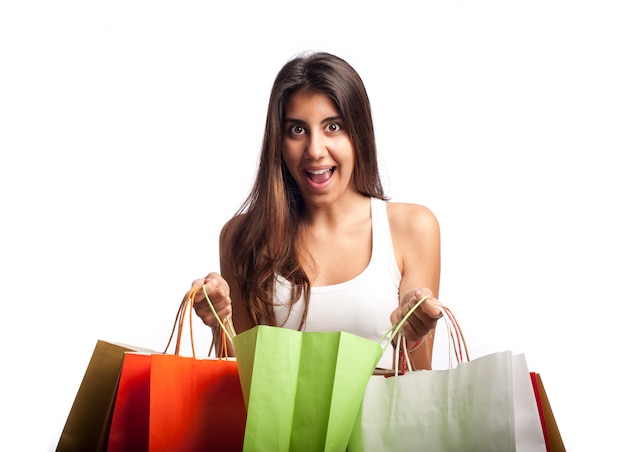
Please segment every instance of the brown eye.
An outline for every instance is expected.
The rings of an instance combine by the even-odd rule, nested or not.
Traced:
[[[325,128],[330,132],[337,132],[341,130],[342,128],[342,126],[338,123],[331,123]]]
[[[289,129],[289,133],[293,135],[303,135],[305,132],[304,128],[300,125],[296,125],[298,124],[290,126]]]

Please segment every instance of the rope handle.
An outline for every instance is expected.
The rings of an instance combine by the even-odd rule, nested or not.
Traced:
[[[447,328],[448,332],[449,354],[449,367],[452,368],[452,357],[453,351],[457,364],[464,362],[470,361],[468,347],[462,330],[455,316],[450,309],[444,306],[442,310]],[[462,355],[464,351],[466,355]]]
[[[463,362],[470,361],[468,349],[463,332],[455,316],[448,307],[441,305],[439,307],[442,313],[444,321],[447,330],[449,354],[449,369],[453,368],[453,361],[452,357],[454,356],[457,365]],[[391,329],[398,334],[398,345],[394,353],[394,371],[395,376],[403,374],[408,371],[413,371],[408,354],[406,338],[400,329],[407,319],[428,296],[418,301],[418,303],[405,315],[406,316]]]
[[[196,292],[192,289],[186,293],[179,306],[169,339],[163,353],[167,353],[172,343],[175,334],[176,334],[176,338],[174,354],[179,355],[182,338],[182,332],[189,299],[192,299]],[[192,349],[192,353],[195,359],[195,348],[193,338],[193,328],[190,315],[190,332]]]
[[[201,285],[188,291],[180,305],[165,353],[169,348],[178,324],[178,331],[176,343],[175,354],[179,354],[185,313],[189,305],[193,305],[193,301],[197,293],[201,288],[211,310],[219,324],[221,336],[221,348],[219,352],[220,357],[228,357],[226,339],[233,344],[233,339],[236,335],[230,316],[226,320],[226,324],[219,318],[206,290],[206,285]],[[450,309],[445,306],[439,306],[444,318],[448,333],[450,368],[452,368],[452,355],[455,356],[457,364],[466,361],[470,361],[468,349],[462,330],[456,318]],[[407,320],[423,302],[432,297],[423,297],[414,305],[400,321],[395,324],[384,334],[379,343],[384,353],[396,337],[398,337],[398,348],[403,348],[404,357],[403,361],[410,362],[406,352],[406,339],[400,330]],[[195,359],[195,350],[193,338],[192,313],[192,308],[189,308],[189,319],[192,353]],[[213,348],[215,342],[213,337],[209,354]],[[399,364],[394,358],[396,371]],[[403,340],[404,347],[399,346]],[[229,333],[227,326],[231,329]]]
[[[202,285],[202,289],[208,304],[212,311],[219,324],[223,336],[225,335],[229,341],[233,344],[233,339],[236,335],[236,333],[232,321],[231,317],[226,318],[226,325],[223,322],[219,317],[207,293],[206,289],[206,285]],[[231,331],[230,334],[227,330],[226,326],[227,325],[229,326]],[[225,344],[225,341],[222,341],[222,344]]]
[[[192,353],[193,357],[196,358],[193,330],[193,307],[194,299],[198,292],[202,289],[209,304],[215,316],[218,320],[220,327],[221,339],[221,344],[220,351],[216,350],[216,354],[220,359],[229,357],[227,345],[225,339],[228,338],[232,343],[232,338],[226,330],[224,325],[218,316],[207,294],[204,286],[199,286],[191,289],[186,293],[178,309],[174,324],[167,344],[163,353],[167,353],[172,343],[175,333],[176,335],[174,354],[179,356],[182,339],[182,334],[186,315],[188,315],[189,325],[189,330]],[[215,345],[215,335],[211,343],[208,354],[210,355]],[[234,336],[234,329],[229,317],[229,325]]]
[[[390,345],[395,338],[401,334],[400,330],[404,324],[408,321],[408,319],[421,304],[426,300],[432,297],[424,297],[418,301],[408,312],[400,321],[391,326],[391,328],[384,334],[379,343],[383,349],[383,354]],[[389,339],[385,342],[385,339]]]

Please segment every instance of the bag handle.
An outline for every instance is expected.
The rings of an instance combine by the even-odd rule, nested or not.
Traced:
[[[170,337],[164,351],[165,354],[168,351],[176,332],[176,337],[174,354],[179,356],[182,342],[182,333],[186,315],[188,315],[189,323],[189,331],[193,358],[196,358],[193,330],[193,307],[194,299],[199,290],[203,289],[206,297],[206,290],[203,285],[202,287],[195,287],[189,290],[185,295],[179,307],[171,333]],[[220,351],[216,351],[216,355],[220,358],[229,358],[225,336],[229,334],[225,330],[223,323],[220,321],[220,331],[222,338]],[[210,355],[215,345],[215,337],[213,337],[208,354]],[[215,315],[216,313],[210,301],[208,302]],[[232,322],[230,326],[232,327]]]
[[[219,317],[207,293],[205,283],[201,288],[205,296],[206,300],[219,324],[223,336],[226,336],[229,341],[233,344],[233,339],[236,335],[236,333],[232,321],[231,317],[226,318],[226,325],[223,322]],[[230,328],[231,332],[228,332],[226,326],[227,324]],[[222,341],[222,344],[225,344],[225,341]]]
[[[403,325],[407,322],[409,318],[422,303],[431,297],[426,296],[420,299],[407,313],[402,319],[391,326],[385,333],[380,340],[379,343],[383,350],[383,355],[389,346],[393,344],[394,339],[398,338],[395,346],[394,344],[393,366],[394,374],[397,376],[399,372],[400,355],[399,354],[401,348],[404,354],[406,355],[406,339],[401,329]],[[380,375],[391,376],[390,369],[377,369],[374,375]],[[405,355],[403,362],[410,364],[410,360]]]
[[[448,307],[441,305],[439,307],[442,313],[447,332],[449,353],[449,368],[453,367],[452,358],[454,355],[457,365],[463,362],[470,361],[468,349],[463,332],[455,316]],[[399,366],[401,362],[406,365],[409,371],[413,371],[408,354],[406,343],[406,338],[400,329],[417,307],[429,297],[426,297],[418,301],[414,307],[404,316],[402,320],[392,327],[390,331],[397,335],[398,339],[398,346],[395,347],[394,360],[394,371],[395,376],[400,374]],[[402,359],[399,358],[402,351]],[[405,370],[403,365],[402,374]]]
[[[463,333],[454,315],[450,309],[442,305],[440,307],[447,327],[449,340],[450,356],[450,367],[452,367],[452,351],[453,349],[458,364],[465,360],[469,361],[469,355],[468,350]],[[401,340],[407,341],[401,331],[402,326],[407,322],[409,318],[422,303],[432,297],[424,297],[416,303],[400,321],[395,324],[384,334],[379,343],[383,350],[383,354],[397,336]],[[206,285],[202,285],[201,288],[212,311],[220,326],[222,337],[222,347],[225,347],[224,335],[233,345],[233,339],[236,335],[230,316],[226,320],[226,324],[230,327],[231,333],[228,332],[225,324],[219,317],[206,291]],[[193,289],[193,295],[200,290],[200,286]],[[463,351],[465,351],[465,358],[463,358]]]
[[[423,297],[416,303],[400,321],[393,324],[389,330],[384,334],[379,343],[383,349],[383,354],[397,336],[403,336],[400,331],[402,327],[408,320],[408,319],[423,302],[432,297]],[[388,339],[385,344],[385,339]]]
[[[457,364],[470,361],[468,348],[465,339],[463,332],[455,316],[449,308],[443,306],[442,309],[448,333],[449,353],[449,367],[452,368],[452,351],[456,359]],[[463,354],[465,351],[465,357]]]

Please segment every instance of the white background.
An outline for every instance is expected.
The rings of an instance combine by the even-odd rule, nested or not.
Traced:
[[[178,305],[192,280],[218,268],[217,240],[220,228],[242,202],[254,177],[269,91],[277,70],[293,55],[306,49],[326,50],[345,58],[359,71],[368,89],[374,113],[384,186],[393,200],[427,204],[439,218],[442,230],[442,274],[440,298],[457,313],[474,357],[501,350],[524,352],[531,369],[541,372],[568,451],[614,450],[622,444],[624,393],[620,360],[626,245],[624,154],[626,147],[626,2],[604,0],[582,1],[320,1],[316,2],[238,1],[5,1],[0,2],[0,296],[3,319],[0,450],[37,451],[54,449],[97,339],[105,339],[161,350],[166,343]],[[209,331],[198,326],[197,340],[208,349]],[[444,362],[447,351],[441,348],[437,360]]]

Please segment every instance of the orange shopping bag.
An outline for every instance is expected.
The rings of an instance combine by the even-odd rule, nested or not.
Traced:
[[[125,355],[110,429],[108,450],[112,452],[161,451],[242,451],[246,415],[236,360],[226,356],[226,339],[222,338],[223,348],[218,352],[219,358],[196,358],[191,327],[193,296],[195,292],[190,290],[181,304],[174,327],[179,326],[174,354],[151,354],[129,353]],[[188,310],[193,357],[180,356],[180,350],[183,321]]]

